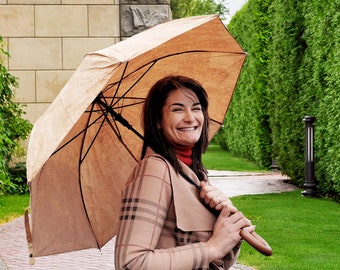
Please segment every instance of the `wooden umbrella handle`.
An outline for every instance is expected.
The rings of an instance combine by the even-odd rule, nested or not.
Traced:
[[[272,254],[272,249],[264,239],[254,231],[251,234],[248,230],[242,229],[240,233],[240,236],[245,240],[253,247],[261,253],[267,256],[271,256]]]

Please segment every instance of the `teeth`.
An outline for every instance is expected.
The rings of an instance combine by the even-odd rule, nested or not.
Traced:
[[[185,131],[190,131],[195,130],[195,127],[189,127],[187,128],[180,128],[180,130]]]

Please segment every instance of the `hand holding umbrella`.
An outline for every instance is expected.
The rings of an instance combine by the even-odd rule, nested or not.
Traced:
[[[228,216],[233,215],[238,212],[237,208],[234,206],[228,197],[215,187],[204,182],[200,182],[200,196],[210,208],[216,210],[216,215],[230,217]],[[272,249],[264,239],[259,235],[255,231],[255,227],[250,224],[243,225],[239,228],[240,232],[239,233],[241,237],[245,240],[253,247],[257,250],[264,255],[268,256],[272,256]]]
[[[228,207],[224,207],[220,213],[214,226],[212,237],[208,241],[209,249],[209,253],[212,258],[212,260],[223,257],[230,250],[236,245],[239,240],[240,242],[239,233],[240,229],[251,225],[249,221],[239,212],[233,213],[231,216]]]

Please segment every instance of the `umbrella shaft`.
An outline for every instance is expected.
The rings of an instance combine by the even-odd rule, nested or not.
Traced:
[[[141,139],[144,140],[143,136],[135,129],[132,126],[121,114],[116,112],[116,111],[106,103],[104,102],[99,98],[97,98],[96,101],[108,111],[114,120],[115,120],[122,124],[122,125],[130,130]]]

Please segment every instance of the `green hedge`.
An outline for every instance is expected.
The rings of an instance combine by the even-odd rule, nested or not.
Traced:
[[[306,96],[309,100],[313,99],[315,116],[317,117],[316,130],[316,159],[317,157],[316,169],[317,177],[320,182],[319,186],[323,194],[339,198],[340,190],[340,31],[339,27],[340,23],[340,0],[327,0],[320,3],[314,0],[311,3],[305,2],[306,42],[310,48],[306,57],[309,57],[308,62],[306,58],[306,72],[309,71],[309,76],[306,80],[305,90]]]
[[[267,67],[268,63],[268,45],[270,33],[268,30],[268,20],[267,13],[269,1],[249,1],[242,10],[235,15],[228,27],[231,32],[248,54],[246,61],[231,103],[229,108],[222,132],[217,136],[220,145],[238,155],[254,161],[262,168],[268,168],[271,164],[271,141],[268,110],[268,93],[266,88],[268,75]]]
[[[244,48],[248,55],[226,118],[224,128],[218,135],[218,140],[221,145],[238,155],[253,160],[261,167],[269,168],[272,160],[277,162],[282,172],[288,175],[296,185],[303,187],[304,179],[304,127],[303,118],[308,115],[315,116],[317,120],[315,124],[315,138],[316,172],[320,194],[338,199],[340,195],[340,88],[340,0],[328,0],[321,2],[317,0],[275,0],[271,1],[249,0],[242,10],[235,15],[228,26],[230,31]]]
[[[14,155],[15,156],[19,157],[24,155],[24,150],[19,141],[26,139],[33,125],[27,120],[20,117],[25,113],[21,105],[15,102],[14,99],[15,94],[14,91],[18,85],[17,78],[10,74],[3,63],[5,58],[9,57],[9,53],[5,50],[2,38],[0,35],[0,194],[7,193],[11,194],[16,193],[22,194],[28,192],[28,187],[26,183],[25,166],[19,163],[14,166],[16,167],[11,167]]]

